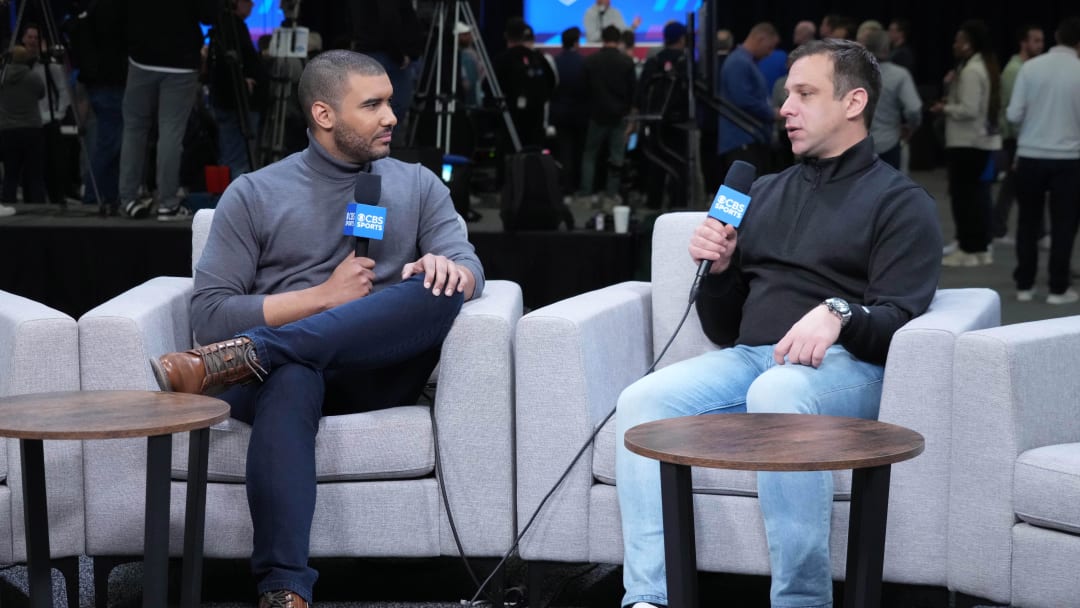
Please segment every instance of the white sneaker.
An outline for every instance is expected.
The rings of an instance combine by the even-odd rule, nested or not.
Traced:
[[[1060,305],[1074,303],[1080,300],[1080,293],[1069,287],[1064,293],[1059,294],[1049,293],[1046,300],[1047,304]]]
[[[0,217],[8,217],[12,216],[16,214],[16,208],[6,205],[0,204]]]
[[[942,255],[947,256],[959,250],[959,246],[958,241],[954,240],[946,244],[943,248]]]
[[[193,215],[190,209],[184,205],[181,204],[172,209],[163,208],[159,207],[157,211],[157,220],[160,221],[166,222],[191,220]]]
[[[1046,251],[1046,250],[1050,250],[1051,246],[1051,239],[1050,235],[1046,235],[1039,239],[1038,244],[1039,249]]]
[[[992,250],[988,249],[988,250],[984,252],[980,252],[975,254],[979,261],[980,265],[993,265],[993,255]]]
[[[1016,244],[1014,238],[1008,235],[1003,235],[1005,236],[995,237],[992,241],[994,245],[1009,246],[1013,246]]]
[[[981,256],[986,254],[982,253],[969,253],[958,249],[947,255],[942,258],[942,266],[949,267],[976,267],[983,264]]]
[[[1018,290],[1016,293],[1016,297],[1017,301],[1022,302],[1029,302],[1033,301],[1034,297],[1034,289],[1029,289],[1027,290]]]

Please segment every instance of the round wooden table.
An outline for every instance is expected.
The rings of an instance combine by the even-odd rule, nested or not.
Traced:
[[[35,608],[51,608],[53,604],[51,579],[43,440],[85,440],[148,437],[143,606],[158,608],[167,605],[167,583],[172,433],[190,432],[181,606],[196,607],[200,601],[208,456],[209,427],[229,417],[229,405],[219,399],[199,395],[142,391],[70,391],[15,396],[0,398],[0,436],[19,439],[22,465],[30,603]]]
[[[719,414],[673,418],[641,424],[625,432],[625,446],[633,453],[660,461],[669,607],[676,608],[698,607],[696,554],[691,479],[691,466],[760,471],[817,471],[853,469],[844,606],[850,608],[865,608],[880,605],[880,597],[891,464],[913,458],[924,450],[924,439],[919,433],[899,426],[873,420],[805,414]]]

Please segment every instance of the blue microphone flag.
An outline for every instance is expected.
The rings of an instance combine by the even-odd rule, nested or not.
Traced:
[[[734,227],[738,228],[750,203],[750,195],[738,191],[724,184],[719,190],[710,208],[709,216]]]
[[[349,236],[379,240],[383,239],[387,215],[385,207],[362,204],[354,202],[348,204],[343,234]]]

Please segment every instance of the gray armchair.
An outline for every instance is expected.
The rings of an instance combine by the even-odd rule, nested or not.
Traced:
[[[403,406],[377,411],[323,418],[317,438],[317,503],[311,538],[311,557],[415,557],[458,555],[434,474],[433,424],[428,406]],[[467,556],[498,557],[509,548],[514,536],[512,336],[523,305],[519,286],[507,281],[488,281],[483,296],[465,304],[443,345],[434,405],[442,470],[453,517]],[[189,308],[193,279],[159,276],[90,311],[79,320],[83,388],[157,390],[147,359],[164,353],[192,347]],[[96,571],[97,587],[104,590],[110,565],[121,558],[142,555],[145,442],[122,440],[87,443],[85,473],[87,481],[87,554],[104,564]],[[221,558],[249,558],[252,547],[252,532],[244,484],[245,458],[250,427],[232,418],[211,429],[205,556]],[[174,440],[170,552],[179,555],[182,547],[186,438]],[[200,210],[193,223],[193,260],[201,254],[213,212]]]
[[[79,390],[79,340],[76,322],[68,315],[23,297],[0,291],[0,396]],[[50,549],[54,567],[62,571],[65,576],[69,607],[77,608],[79,604],[78,556],[84,552],[83,451],[81,441],[44,441]],[[26,562],[26,552],[20,447],[17,439],[0,439],[0,563],[6,564]]]
[[[953,433],[948,562],[950,588],[989,602],[1036,608],[1076,606],[1080,600],[1080,479],[1080,375],[1076,372],[1080,353],[1080,315],[993,328],[966,334],[957,341],[954,372],[955,400],[952,417]]]
[[[685,308],[695,267],[686,252],[690,236],[705,214],[692,212],[663,214],[654,225],[651,283],[627,282],[575,297],[528,313],[518,324],[516,343],[518,502],[519,521],[525,522],[584,441],[615,404],[622,389],[642,375],[673,332]],[[998,294],[988,289],[939,290],[928,312],[899,329],[892,342],[884,382],[880,419],[918,430],[927,440],[924,454],[892,468],[884,574],[886,581],[945,586],[953,352],[956,337],[963,332],[1000,324]],[[556,492],[522,542],[521,556],[530,561],[622,563],[621,523],[615,485],[615,419],[601,429],[597,440]],[[756,477],[752,472],[693,470],[698,566],[705,571],[764,575],[769,573],[768,551],[756,495]],[[831,540],[834,578],[844,578],[850,472],[838,473]],[[693,311],[662,362],[661,367],[716,347],[704,335]]]

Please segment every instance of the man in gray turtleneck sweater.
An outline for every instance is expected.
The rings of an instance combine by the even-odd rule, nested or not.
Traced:
[[[241,176],[229,186],[218,205],[204,253],[196,266],[191,320],[197,341],[210,345],[150,361],[163,391],[200,392],[238,383],[220,396],[232,406],[232,416],[252,424],[246,480],[254,531],[253,565],[261,606],[285,605],[307,608],[318,573],[308,565],[308,547],[315,502],[315,436],[320,416],[415,402],[437,360],[439,348],[464,300],[481,295],[484,273],[452,205],[447,188],[428,169],[387,158],[395,118],[389,104],[393,89],[383,67],[370,57],[349,51],[330,51],[307,63],[298,88],[309,126],[309,148],[261,170]],[[342,235],[346,206],[363,171],[382,177],[379,205],[386,210],[383,240],[372,240],[366,257],[353,254],[353,239]]]

